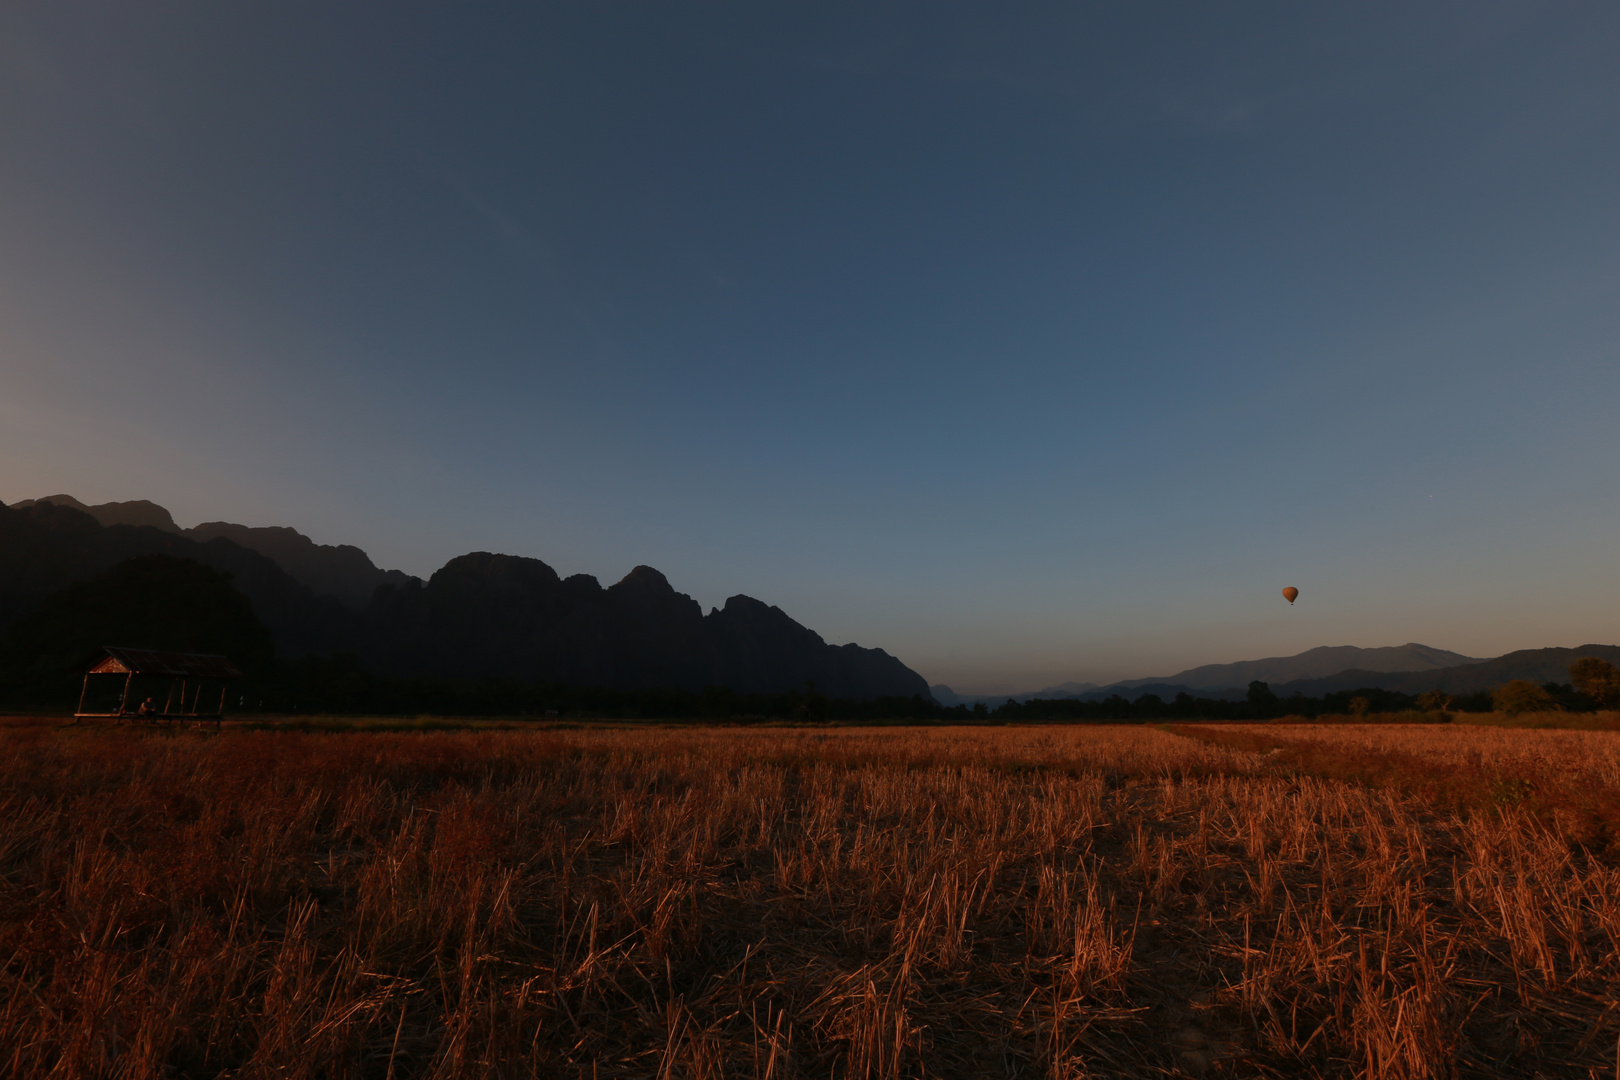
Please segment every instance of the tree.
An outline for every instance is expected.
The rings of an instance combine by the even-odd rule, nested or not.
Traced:
[[[1491,697],[1496,710],[1513,715],[1528,712],[1547,711],[1555,707],[1550,693],[1543,687],[1528,680],[1514,680],[1492,690]]]
[[[805,688],[803,711],[808,720],[819,721],[826,719],[828,708],[828,697],[818,692],[814,680],[807,680]]]
[[[1278,715],[1280,708],[1279,700],[1266,682],[1255,679],[1248,684],[1247,700],[1255,718],[1269,718]]]
[[[1116,692],[1101,702],[1101,714],[1104,718],[1115,719],[1127,719],[1131,717],[1132,713],[1130,701]]]
[[[1569,668],[1571,682],[1580,692],[1596,701],[1605,708],[1614,708],[1620,705],[1620,670],[1614,665],[1597,657],[1583,657],[1575,661]]]

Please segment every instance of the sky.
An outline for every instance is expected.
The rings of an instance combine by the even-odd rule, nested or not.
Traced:
[[[1620,7],[1612,3],[1256,4],[44,3],[0,5],[0,502],[65,492],[89,502],[151,498],[180,520],[292,525],[321,543],[357,543],[381,565],[425,576],[467,550],[520,554],[610,583],[646,563],[709,608],[740,592],[777,605],[830,640],[885,648],[932,681],[975,694],[1136,677],[1329,645],[1427,644],[1474,655],[1620,639]]]

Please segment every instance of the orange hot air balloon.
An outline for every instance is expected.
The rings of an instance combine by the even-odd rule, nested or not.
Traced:
[[[1292,587],[1287,587],[1282,590],[1282,594],[1288,601],[1291,606],[1299,595],[1299,589]]]

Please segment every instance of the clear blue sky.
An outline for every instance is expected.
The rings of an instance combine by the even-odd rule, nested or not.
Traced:
[[[1140,675],[1325,645],[1421,642],[1473,654],[1620,637],[1620,7],[1612,3],[995,5],[12,3],[0,7],[0,501],[66,491],[89,501],[150,497],[181,519],[287,525],[424,576],[465,550],[503,550],[611,581],[646,562],[708,606],[741,591],[777,604],[830,639],[885,647],[932,680],[979,692]]]

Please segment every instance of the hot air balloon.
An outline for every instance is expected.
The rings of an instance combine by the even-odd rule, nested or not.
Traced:
[[[1288,601],[1292,605],[1300,593],[1296,587],[1287,587],[1282,590],[1282,594]]]

